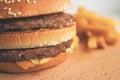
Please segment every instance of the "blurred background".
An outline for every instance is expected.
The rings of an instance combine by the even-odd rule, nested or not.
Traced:
[[[94,11],[101,15],[111,17],[117,19],[119,19],[120,21],[120,0],[71,0],[74,6],[72,9],[67,12],[74,13],[75,13],[77,9],[79,6],[83,6],[90,10]]]

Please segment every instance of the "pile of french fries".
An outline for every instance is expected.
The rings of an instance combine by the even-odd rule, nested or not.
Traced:
[[[89,11],[84,7],[80,7],[77,12],[77,13],[73,15],[75,19],[77,22],[77,34],[79,35],[80,39],[86,40],[86,44],[89,49],[104,48],[105,48],[109,45],[114,45],[118,40],[118,32],[116,31],[117,21],[116,21],[112,19],[103,17],[94,12],[90,11]]]

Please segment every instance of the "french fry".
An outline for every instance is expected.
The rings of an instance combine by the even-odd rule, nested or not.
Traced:
[[[116,27],[118,23],[117,21],[110,18],[106,18],[99,15],[95,12],[87,10],[85,7],[80,7],[77,12],[77,13],[73,15],[76,21],[77,21],[77,26],[78,24],[77,30],[78,34],[84,34],[88,37],[87,40],[88,38],[87,42],[88,40],[87,44],[88,48],[92,49],[95,48],[99,47],[104,48],[106,48],[107,44],[109,44],[114,45],[118,40],[118,32],[116,31]]]
[[[92,36],[88,38],[88,42],[87,45],[89,49],[96,49],[98,47],[97,44],[97,38],[93,36]]]
[[[99,48],[103,48],[103,49],[107,48],[107,45],[104,37],[103,36],[99,36],[97,39],[97,44]]]

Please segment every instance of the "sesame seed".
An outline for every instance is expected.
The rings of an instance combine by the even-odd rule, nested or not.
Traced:
[[[36,3],[36,0],[34,0],[33,3]]]
[[[7,7],[2,8],[5,10],[9,8]]]
[[[13,12],[13,16],[16,17],[18,15],[14,13]]]
[[[21,2],[21,0],[17,0],[17,2]]]
[[[13,9],[9,8],[8,8],[9,11]]]
[[[14,3],[14,0],[12,0],[11,3]]]
[[[3,0],[0,0],[0,2],[3,2]]]
[[[26,0],[27,3],[30,3],[30,0]]]
[[[10,15],[16,17],[17,17],[17,16],[22,14],[22,12],[16,12],[12,11],[12,8],[8,7],[4,7],[3,9],[7,11],[8,15]]]
[[[12,12],[10,11],[8,11],[8,14],[12,14]]]
[[[17,14],[19,15],[23,13],[19,12]]]
[[[2,18],[4,17],[0,15],[0,18]]]

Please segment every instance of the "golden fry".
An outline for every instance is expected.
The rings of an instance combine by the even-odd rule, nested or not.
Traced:
[[[74,15],[75,20],[77,21],[77,26],[78,24],[77,30],[78,34],[81,33],[86,33],[86,37],[87,36],[89,37],[87,41],[88,41],[87,44],[88,42],[88,46],[91,50],[91,48],[101,47],[105,48],[107,44],[112,44],[112,45],[116,43],[118,39],[118,34],[115,28],[116,28],[117,24],[117,21],[114,20],[110,18],[106,18],[101,16],[94,12],[90,11],[88,11],[85,7],[81,7],[77,10],[79,11],[75,14]],[[92,33],[92,37],[91,35],[90,33]]]
[[[107,44],[104,37],[103,36],[99,36],[97,39],[97,44],[99,48],[105,48],[103,49],[107,48]]]
[[[89,49],[93,49],[97,48],[97,38],[95,37],[89,37],[88,39],[88,43],[87,44]]]

